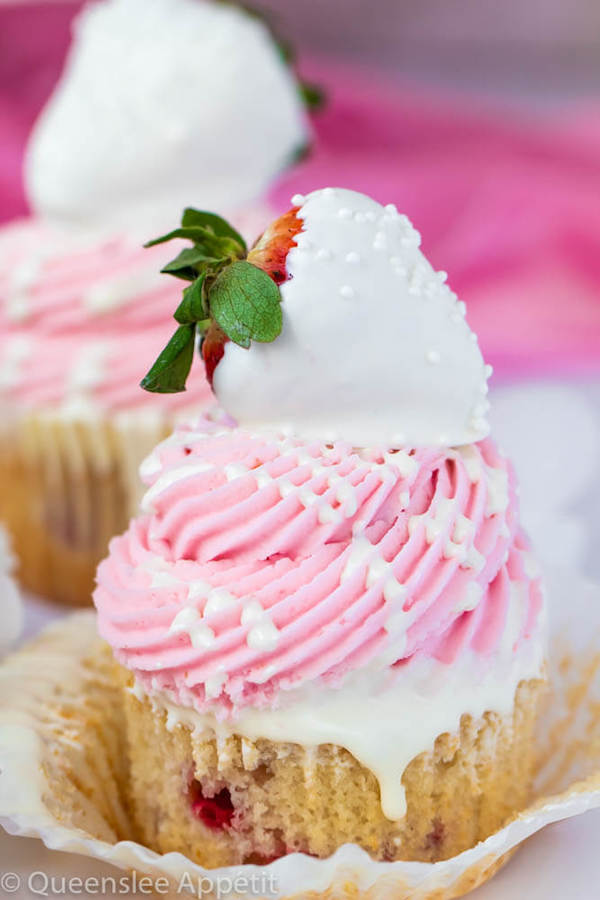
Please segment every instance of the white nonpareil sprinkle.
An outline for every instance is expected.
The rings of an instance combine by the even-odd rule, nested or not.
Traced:
[[[266,615],[265,611],[258,599],[253,599],[245,604],[241,616],[241,625],[248,625],[256,622]]]
[[[279,640],[279,631],[270,619],[265,616],[249,631],[247,638],[247,645],[252,649],[264,652],[269,652],[275,648]]]

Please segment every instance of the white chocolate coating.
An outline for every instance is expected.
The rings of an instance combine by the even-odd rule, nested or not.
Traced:
[[[419,249],[420,237],[404,215],[354,191],[328,188],[292,200],[301,205],[298,214],[305,224],[287,258],[288,279],[281,286],[283,326],[281,335],[271,344],[254,343],[249,351],[229,342],[215,374],[214,387],[222,405],[242,426],[255,431],[273,430],[321,440],[343,439],[357,446],[456,446],[480,440],[488,434],[487,379],[491,370],[485,366],[476,338],[466,322],[463,305],[445,283],[445,274],[434,271]]]
[[[73,45],[61,80],[31,136],[26,163],[26,185],[31,204],[39,214],[72,222],[115,221],[124,225],[151,221],[166,226],[188,205],[228,212],[256,199],[308,138],[307,125],[294,76],[281,59],[266,25],[229,4],[185,0],[105,0],[88,6],[76,21]]]

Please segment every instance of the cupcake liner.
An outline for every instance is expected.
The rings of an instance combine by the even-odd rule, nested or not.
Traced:
[[[0,657],[14,644],[22,632],[24,619],[22,599],[12,576],[16,561],[13,554],[10,536],[0,524],[0,603],[2,627],[0,631]]]
[[[555,573],[548,579],[551,635],[549,663],[550,690],[535,741],[539,758],[533,802],[509,824],[483,842],[453,858],[432,864],[415,862],[376,863],[358,846],[344,845],[330,858],[321,860],[294,853],[266,866],[245,865],[207,871],[177,853],[160,855],[128,839],[132,833],[122,790],[127,776],[122,745],[121,711],[111,673],[111,655],[95,634],[94,613],[78,613],[50,627],[37,639],[0,665],[0,823],[12,834],[40,837],[49,848],[78,853],[114,864],[138,877],[163,878],[160,892],[169,896],[193,896],[221,898],[368,898],[372,900],[441,900],[462,895],[487,880],[526,838],[550,823],[600,807],[600,589],[572,575]]]
[[[3,488],[0,498],[0,515],[12,534],[22,583],[33,592],[73,605],[89,604],[98,562],[105,554],[110,538],[123,530],[137,510],[142,490],[137,468],[145,455],[169,433],[170,426],[163,418],[141,412],[119,415],[112,418],[72,416],[48,413],[6,420],[0,434],[0,478]]]

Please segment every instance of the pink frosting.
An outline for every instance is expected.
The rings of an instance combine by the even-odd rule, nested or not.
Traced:
[[[140,381],[176,327],[171,317],[181,297],[182,282],[159,273],[162,266],[178,252],[178,248],[161,246],[145,250],[139,237],[101,237],[61,231],[33,218],[14,223],[0,231],[0,402],[22,408],[53,408],[82,397],[96,409],[107,411],[133,410],[142,407],[165,412],[192,407],[199,410],[213,397],[199,365],[188,392],[169,395],[151,395],[139,388]],[[14,363],[6,362],[20,354]]]
[[[177,702],[228,717],[237,707],[277,703],[279,693],[314,681],[337,686],[351,672],[368,665],[397,665],[420,653],[451,663],[468,650],[488,656],[507,638],[509,605],[518,593],[520,620],[512,641],[514,648],[532,634],[541,604],[540,581],[528,574],[526,544],[518,529],[513,471],[489,439],[468,449],[468,455],[454,450],[419,449],[397,454],[357,450],[346,444],[303,443],[295,439],[255,435],[205,417],[193,428],[184,426],[158,448],[143,469],[150,487],[144,503],[145,513],[112,542],[109,557],[100,565],[95,596],[101,634],[147,690],[164,690]],[[214,590],[220,588],[232,595],[221,609],[214,608],[200,621],[212,631],[207,645],[193,646],[189,633],[171,627],[184,607],[193,607],[201,615]],[[254,622],[241,623],[242,611],[258,601],[277,630],[277,641],[265,649],[247,643]]]

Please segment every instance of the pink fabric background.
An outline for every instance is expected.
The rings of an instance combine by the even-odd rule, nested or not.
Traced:
[[[291,193],[333,184],[364,190],[384,202],[394,202],[409,215],[423,235],[423,247],[436,267],[448,270],[452,286],[468,304],[470,318],[487,357],[502,375],[600,371],[600,104],[573,105],[547,111],[503,109],[471,100],[393,85],[370,72],[306,60],[302,70],[328,88],[329,106],[315,118],[316,143],[311,157],[282,179],[272,194],[277,208],[286,209]],[[0,222],[26,212],[20,174],[23,148],[30,126],[58,76],[68,41],[68,24],[77,5],[34,5],[18,8],[0,7]]]

